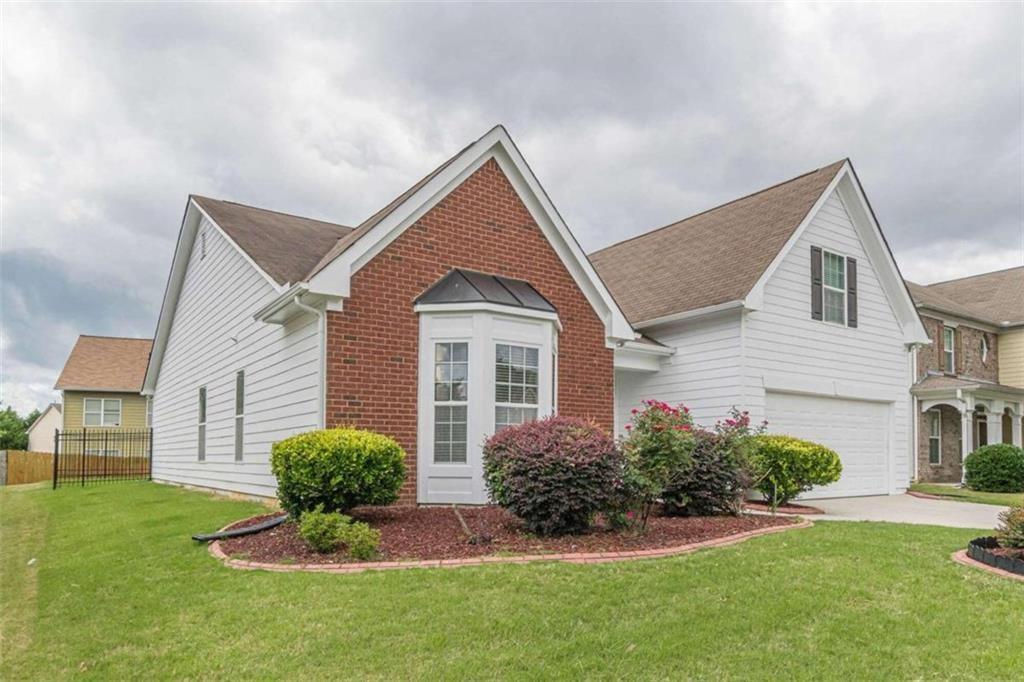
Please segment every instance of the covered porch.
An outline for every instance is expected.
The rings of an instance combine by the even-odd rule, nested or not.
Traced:
[[[931,374],[912,388],[918,420],[918,442],[915,479],[925,482],[959,482],[964,479],[963,462],[970,453],[982,446],[995,443],[1009,443],[1020,447],[1022,443],[1022,415],[1024,411],[1024,389],[987,382]]]

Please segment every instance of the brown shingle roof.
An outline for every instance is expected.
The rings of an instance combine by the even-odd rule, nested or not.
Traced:
[[[981,315],[978,310],[964,305],[927,286],[904,280],[906,285],[916,305],[920,308],[924,308],[990,324],[994,324],[993,321]]]
[[[977,379],[934,374],[930,374],[920,380],[911,387],[911,391],[915,393],[932,390],[951,389],[966,389],[971,390],[984,389],[1014,393],[1024,393],[1024,388],[1014,387]]]
[[[306,275],[339,240],[353,231],[350,227],[236,203],[193,195],[192,199],[251,257],[254,262],[279,284],[293,283],[304,280]]]
[[[975,312],[975,317],[980,316],[998,325],[1017,325],[1024,324],[1024,266],[928,285],[927,289],[956,302]]]
[[[80,335],[54,387],[58,390],[76,390],[80,389],[112,391],[137,392],[141,391],[149,359],[152,343],[152,339],[126,338]]]
[[[611,246],[591,254],[590,259],[627,317],[634,324],[678,313],[742,299],[747,295],[846,161],[842,160],[822,168],[667,226]]]

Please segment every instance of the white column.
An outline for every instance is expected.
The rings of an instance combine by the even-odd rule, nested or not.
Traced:
[[[990,412],[986,413],[987,429],[987,444],[1002,443],[1003,439],[1002,434],[1002,418],[1003,414],[1001,410],[998,412]]]
[[[1024,443],[1022,443],[1022,417],[1018,414],[1013,414],[1011,417],[1011,422],[1012,426],[1011,430],[1012,438],[1012,444],[1020,448]]]
[[[965,407],[961,413],[961,467],[962,471],[961,482],[965,483],[965,475],[966,471],[963,465],[972,450],[973,436],[973,417],[972,412]]]

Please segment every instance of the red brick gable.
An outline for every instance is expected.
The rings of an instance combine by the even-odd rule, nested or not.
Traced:
[[[563,329],[559,335],[557,406],[560,413],[592,419],[608,430],[613,430],[614,394],[613,351],[605,346],[605,327],[530,214],[499,165],[492,158],[351,277],[351,296],[344,301],[344,311],[327,313],[326,425],[356,425],[395,437],[408,454],[408,471],[401,502],[416,502],[418,317],[412,308],[415,298],[455,266],[529,281],[556,307]]]

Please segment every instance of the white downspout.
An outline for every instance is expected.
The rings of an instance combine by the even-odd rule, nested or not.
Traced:
[[[911,460],[913,463],[913,482],[919,481],[919,436],[920,422],[919,403],[916,395],[912,395],[911,406],[911,413],[912,435],[910,453]],[[911,347],[911,361],[910,363],[911,371],[910,383],[912,387],[917,382],[917,364],[918,346],[915,345]]]
[[[301,294],[296,294],[292,300],[296,307],[317,317],[319,348],[320,354],[319,365],[318,397],[319,407],[319,428],[326,428],[326,374],[327,370],[326,363],[326,311],[307,305],[301,301]]]

